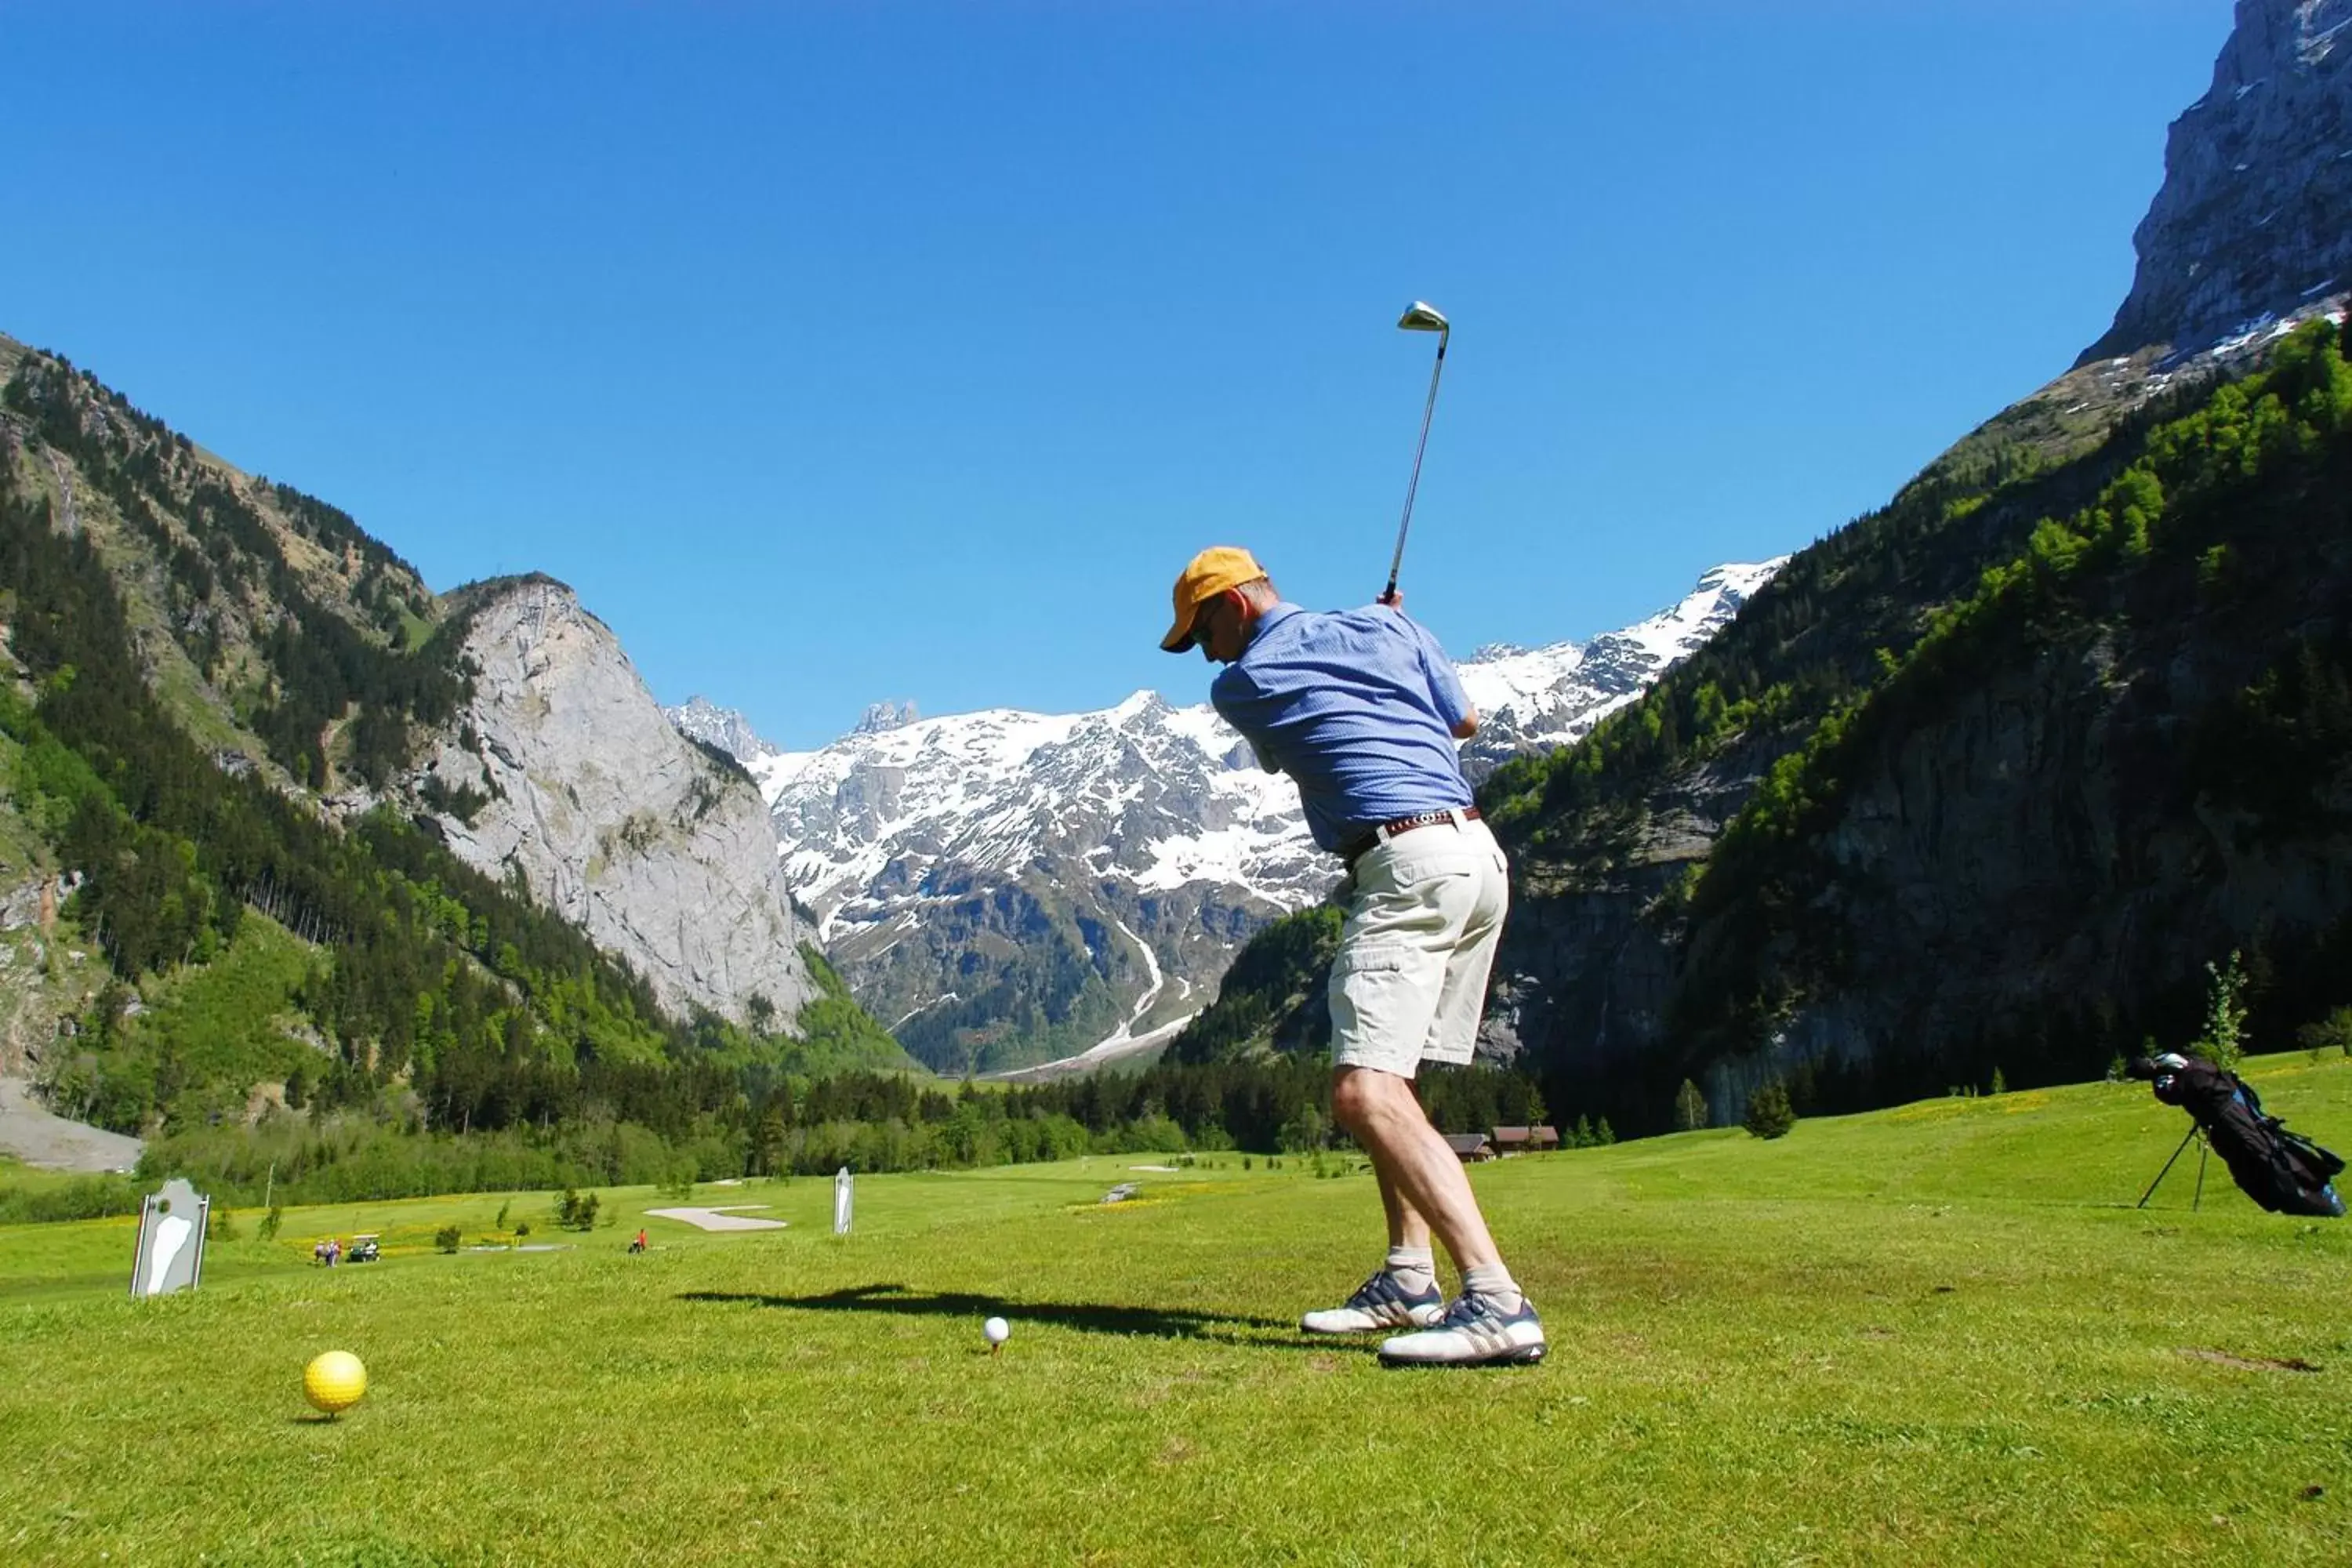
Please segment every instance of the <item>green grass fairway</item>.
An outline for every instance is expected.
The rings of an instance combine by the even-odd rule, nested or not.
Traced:
[[[2131,1206],[2188,1124],[2136,1082],[1938,1102],[1799,1127],[1774,1144],[1727,1131],[1506,1162],[1475,1172],[1482,1200],[1554,1336],[1544,1365],[1481,1372],[1383,1372],[1366,1343],[1307,1342],[1294,1318],[1346,1292],[1378,1257],[1378,1205],[1370,1178],[1216,1167],[1136,1176],[1151,1157],[860,1182],[857,1235],[829,1235],[829,1182],[698,1189],[695,1204],[769,1203],[789,1230],[709,1236],[656,1219],[648,1257],[623,1252],[653,1194],[604,1194],[619,1223],[579,1237],[554,1231],[545,1194],[514,1200],[550,1252],[434,1253],[437,1225],[487,1234],[499,1195],[289,1212],[279,1239],[217,1247],[200,1293],[128,1303],[129,1221],[0,1229],[0,1560],[11,1563],[2339,1563],[2352,1561],[2352,1225],[2261,1215],[2214,1169],[2192,1214],[2193,1152],[2145,1212]],[[2323,1142],[2352,1148],[2352,1061],[2255,1063],[2269,1107]],[[370,1395],[339,1421],[312,1419],[299,1392],[304,1362],[334,1347],[367,1362]],[[384,1231],[387,1261],[327,1272],[302,1264],[313,1236]],[[1093,1200],[1119,1179],[1141,1180],[1145,1201],[1108,1209]],[[1014,1328],[1002,1355],[986,1354],[979,1326],[993,1311]]]

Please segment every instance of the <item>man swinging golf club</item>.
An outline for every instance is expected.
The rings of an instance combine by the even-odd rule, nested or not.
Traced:
[[[1547,1346],[1540,1321],[1497,1253],[1458,1159],[1422,1110],[1412,1083],[1419,1061],[1468,1062],[1508,896],[1507,860],[1473,804],[1454,742],[1474,734],[1478,720],[1445,653],[1391,594],[1362,610],[1317,614],[1284,601],[1248,551],[1221,545],[1198,553],[1175,581],[1172,626],[1160,646],[1172,653],[1196,647],[1224,668],[1212,684],[1215,710],[1247,740],[1263,767],[1295,780],[1315,842],[1343,858],[1350,874],[1347,920],[1329,980],[1333,1115],[1371,1155],[1387,1216],[1388,1258],[1342,1306],[1305,1315],[1305,1331],[1337,1334],[1392,1331],[1379,1352],[1391,1365],[1539,1361]],[[1462,1270],[1463,1290],[1449,1305],[1436,1283],[1432,1232]]]
[[[1176,581],[1168,652],[1200,647],[1208,659],[1227,666],[1212,685],[1215,710],[1247,739],[1263,768],[1293,777],[1316,843],[1341,856],[1349,872],[1347,920],[1330,978],[1334,1116],[1372,1156],[1388,1223],[1388,1258],[1341,1307],[1306,1314],[1305,1331],[1338,1334],[1403,1329],[1380,1347],[1390,1364],[1470,1364],[1541,1360],[1547,1344],[1538,1317],[1501,1260],[1457,1158],[1423,1113],[1411,1082],[1419,1061],[1468,1062],[1508,896],[1507,860],[1475,809],[1453,742],[1475,734],[1478,719],[1436,639],[1403,616],[1396,582],[1451,328],[1441,311],[1416,300],[1397,323],[1402,330],[1438,333],[1438,347],[1388,584],[1373,608],[1318,615],[1285,602],[1247,550],[1218,546],[1197,554]],[[1448,1304],[1435,1279],[1433,1231],[1462,1270],[1462,1293]]]

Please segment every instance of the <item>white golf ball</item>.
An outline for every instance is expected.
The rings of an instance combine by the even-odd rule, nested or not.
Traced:
[[[990,1317],[984,1321],[982,1329],[983,1336],[991,1345],[1001,1345],[1009,1339],[1010,1328],[1008,1322],[1003,1317]]]

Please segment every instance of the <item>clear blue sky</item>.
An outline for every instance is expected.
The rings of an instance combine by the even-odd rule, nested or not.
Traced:
[[[1384,574],[1428,374],[1431,342],[1391,328],[1410,299],[1435,300],[1456,324],[1404,570],[1409,604],[1454,647],[1588,636],[1670,603],[1708,565],[1796,549],[1876,503],[1960,433],[2061,371],[2106,327],[2131,279],[2130,233],[2159,183],[2165,125],[2203,91],[2231,19],[2230,0],[1780,0],[1773,4],[1242,4],[1242,0],[774,5],[32,5],[5,7],[12,158],[0,274],[0,331],[64,353],[226,458],[341,505],[444,587],[498,572],[548,571],[614,626],[664,701],[705,692],[796,748],[841,733],[872,699],[913,698],[924,710],[1101,707],[1147,684],[1199,701],[1206,667],[1157,653],[1174,570],[1202,543],[1252,544],[1292,598],[1320,606],[1367,601]]]

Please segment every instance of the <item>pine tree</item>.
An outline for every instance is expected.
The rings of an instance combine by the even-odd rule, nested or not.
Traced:
[[[1708,1105],[1704,1096],[1693,1081],[1685,1078],[1675,1098],[1675,1124],[1677,1131],[1686,1131],[1706,1128],[1710,1121]]]
[[[1769,1140],[1782,1137],[1791,1130],[1796,1120],[1785,1086],[1777,1079],[1761,1086],[1750,1095],[1743,1125],[1751,1135]]]
[[[2241,964],[2241,952],[2232,951],[2225,966],[2205,965],[2210,980],[2209,1010],[2205,1033],[2192,1045],[2193,1051],[2225,1070],[2233,1070],[2244,1055],[2244,1027],[2248,1011],[2243,999],[2247,980]]]

